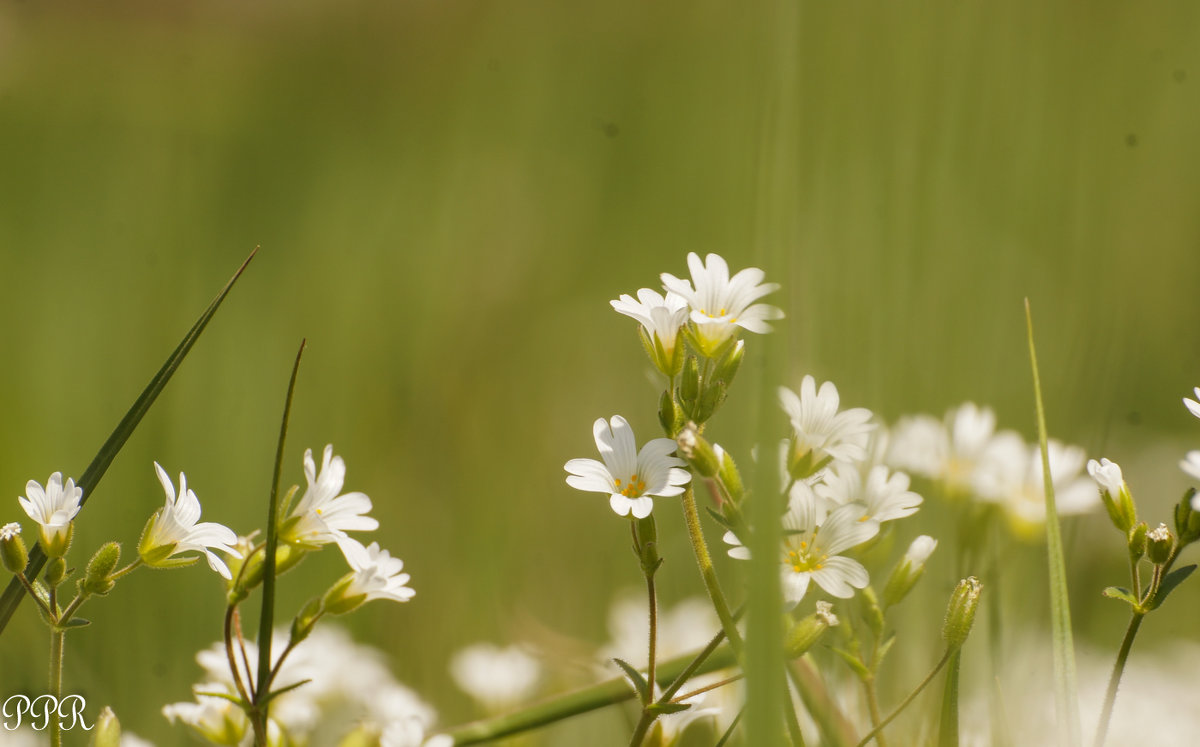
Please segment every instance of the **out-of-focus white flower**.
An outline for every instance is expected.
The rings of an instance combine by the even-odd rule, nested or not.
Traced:
[[[1200,418],[1200,387],[1195,387],[1194,392],[1197,399],[1183,398],[1183,401],[1186,407],[1192,414],[1198,418]]]
[[[811,581],[815,581],[823,590],[835,597],[846,598],[853,596],[855,589],[864,589],[870,580],[866,569],[856,560],[838,555],[843,551],[863,543],[875,536],[879,530],[879,522],[871,520],[863,520],[861,507],[853,504],[838,506],[827,513],[811,487],[803,482],[796,482],[790,492],[788,510],[782,521],[785,536],[781,556],[782,564],[781,571],[784,599],[793,606],[804,598]],[[750,553],[733,532],[726,532],[724,540],[734,546],[727,552],[731,557],[749,559]]]
[[[64,486],[61,472],[54,472],[50,476],[44,489],[38,482],[31,480],[26,484],[26,497],[18,497],[19,503],[29,517],[40,525],[40,542],[48,557],[60,557],[65,553],[70,541],[71,523],[81,508],[82,489],[75,486],[73,479],[69,477]]]
[[[814,469],[828,458],[834,461],[853,461],[865,458],[869,435],[874,426],[870,421],[872,413],[864,408],[853,408],[839,412],[840,400],[836,386],[831,382],[824,382],[818,390],[813,376],[807,374],[802,381],[799,394],[781,386],[778,391],[779,403],[789,418],[793,432],[794,459],[805,460]]]
[[[928,535],[920,535],[912,541],[909,548],[906,552],[904,558],[913,568],[918,568],[924,565],[935,549],[938,543],[936,539]]]
[[[1018,532],[1034,530],[1045,522],[1045,499],[1042,456],[1039,444],[1033,444],[1025,450],[1024,470],[1010,472],[999,482],[996,501],[1001,503]],[[1056,512],[1062,516],[1088,513],[1101,503],[1101,498],[1092,480],[1081,475],[1087,456],[1080,447],[1065,445],[1054,439],[1049,439],[1047,446],[1055,495]]]
[[[378,520],[366,515],[373,507],[369,497],[359,491],[339,495],[344,483],[346,468],[343,458],[334,455],[332,445],[325,445],[321,469],[317,471],[311,449],[306,450],[304,456],[304,469],[307,485],[304,494],[280,525],[280,540],[314,547],[334,542],[345,536],[347,531],[370,531],[378,528]]]
[[[178,498],[172,483],[164,469],[155,461],[154,468],[165,493],[165,504],[150,519],[139,543],[138,552],[148,566],[169,567],[191,563],[195,558],[170,560],[174,556],[185,552],[198,551],[204,553],[211,568],[227,579],[232,578],[228,566],[211,551],[216,549],[235,557],[242,557],[235,547],[238,540],[237,535],[229,528],[214,522],[197,523],[201,513],[201,506],[194,492],[187,487],[185,474],[181,472]]]
[[[204,739],[215,744],[236,747],[250,730],[249,722],[242,709],[226,698],[209,695],[200,695],[199,692],[220,692],[230,695],[234,694],[218,683],[207,683],[196,686],[196,702],[181,702],[167,705],[162,708],[163,715],[172,723],[179,721],[187,726]]]
[[[652,496],[669,497],[682,494],[691,476],[684,468],[684,461],[671,455],[678,446],[672,439],[658,438],[648,441],[638,452],[632,428],[623,417],[616,415],[608,423],[602,418],[596,420],[593,427],[595,442],[604,462],[585,458],[568,460],[564,468],[570,474],[566,479],[568,485],[582,491],[610,494],[610,506],[618,515],[644,518],[651,513],[653,506]]]
[[[1196,480],[1200,480],[1200,450],[1193,450],[1188,452],[1184,459],[1180,460],[1180,468],[1187,474]]]
[[[688,254],[688,264],[692,280],[681,279],[669,273],[663,273],[661,277],[665,289],[685,298],[691,309],[690,317],[695,326],[697,340],[703,354],[710,357],[741,328],[754,333],[766,333],[771,329],[766,321],[783,318],[783,312],[776,307],[754,302],[779,288],[777,283],[763,283],[765,274],[761,269],[752,267],[743,269],[731,277],[726,261],[717,254],[709,253],[703,263],[695,252]]]
[[[865,478],[854,465],[842,464],[825,473],[824,482],[813,487],[817,495],[834,505],[857,505],[860,509],[859,521],[873,520],[881,522],[907,517],[917,512],[923,500],[920,495],[909,490],[910,478],[902,472],[889,473],[887,466],[879,465],[871,468]]]
[[[537,685],[541,672],[540,662],[517,646],[500,647],[487,643],[477,643],[462,649],[453,656],[450,663],[450,673],[459,687],[491,712],[500,713],[527,700]]]

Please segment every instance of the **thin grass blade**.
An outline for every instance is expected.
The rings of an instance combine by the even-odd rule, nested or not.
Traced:
[[[182,340],[138,397],[75,484],[83,490],[81,505],[86,503],[111,464],[187,355],[236,282],[258,251],[256,247],[185,335]],[[0,596],[0,634],[4,630],[25,594],[22,585],[14,578]],[[27,575],[32,578],[40,572],[46,559],[40,547],[34,547],[29,556]]]

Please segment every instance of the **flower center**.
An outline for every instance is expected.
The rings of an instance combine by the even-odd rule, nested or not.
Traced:
[[[786,555],[785,562],[797,573],[821,570],[828,556],[806,541],[800,541],[798,549],[789,550]]]
[[[622,480],[618,478],[614,478],[615,487],[620,494],[628,498],[633,498],[640,497],[644,492],[646,488],[646,483],[635,473],[630,478],[627,484],[623,484]]]

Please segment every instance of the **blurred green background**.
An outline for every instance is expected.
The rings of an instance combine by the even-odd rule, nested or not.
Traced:
[[[0,484],[13,498],[56,469],[77,477],[155,369],[252,246],[263,249],[93,498],[77,525],[76,554],[116,537],[132,548],[147,517],[163,500],[150,461],[187,474],[209,518],[245,531],[261,524],[289,365],[301,338],[309,340],[296,398],[284,481],[301,482],[301,452],[332,442],[349,465],[347,488],[370,494],[382,526],[376,537],[407,563],[418,596],[405,607],[375,602],[349,621],[358,638],[386,647],[398,677],[425,694],[448,725],[477,715],[445,671],[450,653],[473,640],[603,643],[612,597],[639,582],[625,527],[602,500],[566,487],[562,463],[594,454],[590,422],[621,412],[644,439],[656,431],[656,392],[630,320],[612,313],[607,300],[685,270],[686,252],[721,252],[735,268],[758,263],[784,288],[771,298],[789,317],[751,346],[780,345],[790,365],[768,375],[794,386],[805,372],[837,381],[844,403],[869,407],[888,419],[974,400],[996,407],[1001,425],[1034,434],[1021,299],[1033,302],[1051,432],[1117,461],[1153,517],[1187,486],[1175,462],[1200,442],[1200,426],[1179,404],[1200,380],[1200,99],[1200,9],[1191,3],[802,3],[793,45],[780,51],[772,3],[478,1],[310,2],[0,3],[0,338],[7,362],[0,370]],[[186,741],[156,713],[200,676],[191,654],[220,636],[221,589],[203,566],[169,573],[140,572],[84,612],[95,624],[68,640],[67,688],[115,707],[129,728],[166,745]],[[1115,650],[1125,613],[1096,592],[1124,579],[1121,555],[1100,516],[1067,526],[1077,627],[1085,639]],[[0,640],[0,693],[43,689],[46,634],[27,604]],[[702,593],[677,512],[660,500],[666,602]],[[746,453],[756,377],[746,373],[710,433]],[[549,744],[623,744],[625,722],[610,711],[546,733]],[[340,573],[341,559],[332,554],[283,579],[281,617]],[[1194,632],[1200,592],[1186,588],[1172,614],[1147,624],[1146,649]],[[1045,608],[1040,546],[1031,545],[1016,615]],[[14,499],[0,521],[25,520]]]

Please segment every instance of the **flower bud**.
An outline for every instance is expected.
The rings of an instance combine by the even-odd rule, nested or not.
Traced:
[[[1136,561],[1142,557],[1146,551],[1148,527],[1145,522],[1140,522],[1133,527],[1129,534],[1128,547],[1132,561]]]
[[[11,522],[0,527],[0,553],[5,569],[14,574],[23,573],[28,563],[28,553],[24,543],[20,536],[21,526],[15,522]]]
[[[699,400],[693,411],[693,418],[700,423],[707,422],[726,398],[727,385],[724,381],[710,378],[706,383]]]
[[[745,493],[743,482],[735,462],[730,454],[718,445],[714,444],[713,448],[720,463],[719,476],[732,502],[739,504]]]
[[[1148,560],[1157,565],[1165,562],[1169,557],[1174,545],[1174,537],[1165,524],[1160,523],[1158,527],[1146,534]]]
[[[679,384],[679,396],[686,409],[690,409],[696,402],[700,393],[700,374],[695,356],[688,356],[684,363]]]
[[[116,542],[108,542],[100,547],[90,560],[81,587],[84,593],[100,595],[105,595],[112,589],[115,583],[111,576],[119,561],[120,555],[120,545]]]
[[[676,440],[679,448],[679,454],[701,475],[705,477],[712,477],[719,471],[720,465],[712,445],[700,435],[697,425],[693,422],[689,422],[683,429]]]
[[[292,644],[297,644],[308,637],[320,616],[324,613],[323,600],[319,597],[311,600],[303,607],[293,620],[290,633]]]
[[[356,609],[366,601],[367,597],[365,593],[349,593],[355,578],[355,573],[349,573],[344,576],[329,589],[324,596],[321,603],[327,613],[338,615],[348,613]]]
[[[885,606],[891,606],[900,602],[911,590],[923,573],[926,561],[937,546],[937,540],[927,535],[921,535],[914,540],[904,556],[894,569],[883,590],[883,601]]]
[[[672,438],[678,433],[685,418],[682,412],[673,397],[671,392],[667,390],[662,393],[658,414],[660,422],[665,433]]]
[[[66,554],[73,538],[74,522],[68,523],[65,529],[59,528],[49,528],[44,525],[40,525],[39,543],[47,557],[52,559],[61,558]]]
[[[714,378],[723,381],[727,386],[731,384],[744,358],[744,341],[738,340],[721,359],[717,364],[714,373]]]
[[[1105,458],[1098,461],[1090,460],[1087,465],[1087,471],[1097,484],[1104,504],[1112,522],[1120,530],[1127,533],[1136,521],[1136,509],[1128,487],[1124,480],[1119,465]]]
[[[974,576],[961,580],[952,594],[947,609],[943,630],[943,637],[949,648],[958,648],[965,642],[971,630],[981,594],[982,586],[978,579]]]
[[[48,587],[52,589],[60,585],[65,578],[67,574],[66,564],[64,558],[58,557],[48,561],[43,577]]]
[[[91,747],[119,747],[121,740],[121,726],[111,707],[105,706],[100,713],[93,732]]]
[[[1175,510],[1175,522],[1177,535],[1181,546],[1187,545],[1200,539],[1200,512],[1195,509],[1197,490],[1191,487],[1185,494]]]
[[[787,632],[785,640],[785,648],[788,658],[794,658],[799,657],[809,650],[823,634],[828,627],[838,626],[839,622],[837,617],[832,613],[832,604],[819,600],[816,604],[816,612],[807,616],[799,621]]]
[[[639,558],[643,572],[648,577],[652,576],[663,562],[657,552],[657,535],[656,524],[652,514],[644,518],[635,520],[636,545],[634,549]]]

